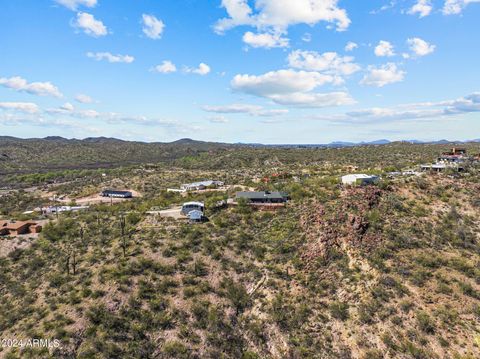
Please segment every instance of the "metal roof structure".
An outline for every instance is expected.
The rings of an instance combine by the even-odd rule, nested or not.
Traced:
[[[192,201],[191,202],[187,202],[182,205],[183,207],[190,206],[194,206],[205,207],[204,203],[200,202]]]
[[[275,192],[263,191],[257,192],[244,191],[240,192],[236,192],[236,198],[243,198],[251,200],[262,200],[266,199],[271,200],[287,200],[288,198],[288,194],[284,192]]]

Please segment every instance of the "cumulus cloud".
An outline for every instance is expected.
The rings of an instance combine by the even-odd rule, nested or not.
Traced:
[[[434,52],[436,47],[435,45],[430,44],[424,40],[420,38],[411,38],[407,40],[407,42],[411,51],[417,56],[422,57],[420,56],[425,56]]]
[[[45,114],[46,113],[53,116],[58,115],[68,116],[78,118],[85,118],[92,119],[100,117],[101,114],[97,111],[92,109],[82,110],[77,110],[72,104],[67,102],[61,106],[54,108],[49,108],[45,110]]]
[[[389,42],[387,41],[381,40],[375,48],[374,51],[375,55],[379,57],[391,57],[395,55],[394,49],[393,45]]]
[[[284,47],[288,40],[281,36],[287,33],[289,26],[300,24],[307,24],[312,26],[322,21],[332,24],[336,26],[337,31],[343,31],[347,29],[351,22],[346,11],[338,6],[338,0],[253,0],[253,7],[250,6],[248,0],[222,0],[222,7],[226,10],[228,17],[219,20],[214,26],[215,32],[221,34],[228,30],[238,26],[250,26],[259,30],[259,34],[249,33],[246,37],[252,43],[270,44],[275,43],[277,47]],[[257,46],[260,47],[269,47],[267,46]],[[276,38],[277,42],[273,42]]]
[[[21,92],[25,92],[36,95],[43,96],[47,96],[62,97],[62,95],[57,87],[50,82],[34,82],[30,83],[25,79],[21,77],[17,76],[16,77],[6,78],[0,78],[0,85]]]
[[[262,106],[246,104],[229,104],[231,105],[215,106],[204,106],[202,109],[207,112],[211,112],[223,114],[248,114],[252,116],[269,117],[284,115],[290,112],[286,109],[266,109]]]
[[[301,93],[301,92],[286,94],[280,94],[272,96],[272,100],[280,104],[288,106],[309,107],[319,108],[328,107],[334,107],[354,104],[355,102],[347,92],[339,91],[340,92],[318,93]]]
[[[38,113],[39,111],[39,107],[35,103],[25,102],[0,102],[0,109],[6,110],[10,110],[28,113]]]
[[[348,42],[345,47],[345,51],[350,52],[357,48],[358,48],[358,44],[357,44],[354,42]]]
[[[76,101],[85,104],[89,104],[94,102],[92,98],[90,96],[83,94],[78,94],[75,98]]]
[[[67,121],[62,119],[50,118],[46,118],[37,114],[25,113],[26,114],[10,113],[6,113],[4,114],[0,114],[0,124],[7,126],[35,126],[52,128],[57,129],[60,127],[62,128],[77,129],[85,129],[79,124],[75,123],[71,121]],[[92,129],[89,129],[90,134]]]
[[[408,11],[409,14],[414,15],[418,14],[420,18],[421,18],[425,17],[429,15],[433,9],[432,5],[431,0],[417,0],[417,1]]]
[[[70,111],[68,112],[74,111],[75,108],[74,107],[71,103],[68,102],[66,103],[60,107],[62,109],[66,111]]]
[[[157,65],[151,69],[151,71],[159,73],[163,73],[165,74],[169,73],[173,73],[177,71],[176,65],[171,62],[171,61],[166,60],[161,63],[162,64]]]
[[[289,66],[295,68],[310,71],[315,71],[341,77],[344,76],[348,76],[360,70],[360,66],[353,62],[355,57],[347,56],[341,56],[335,52],[328,52],[321,54],[314,51],[303,51],[297,50],[289,53],[288,60]],[[343,82],[340,78],[337,81]]]
[[[97,0],[55,0],[57,3],[71,10],[76,11],[78,7],[83,6],[91,8],[96,6],[97,4]]]
[[[231,86],[234,91],[241,92],[269,99],[279,104],[286,105],[291,105],[307,107],[319,107],[336,106],[354,103],[353,99],[346,92],[322,93],[317,93],[311,92],[318,87],[326,84],[335,82],[335,77],[331,75],[310,71],[298,71],[291,69],[286,70],[272,71],[259,76],[254,75],[242,74],[236,75],[231,82]]]
[[[82,30],[86,34],[93,37],[99,37],[107,35],[108,33],[107,27],[104,25],[102,21],[95,19],[93,15],[88,13],[83,12],[79,12],[76,19],[73,23],[73,26]]]
[[[184,72],[188,73],[192,73],[204,76],[211,72],[211,67],[204,63],[200,63],[198,67],[196,68],[185,67],[184,70]]]
[[[142,16],[143,30],[144,34],[148,37],[152,39],[160,39],[162,34],[165,27],[165,24],[154,16],[153,15],[143,14]]]
[[[91,52],[87,52],[87,57],[95,59],[97,61],[105,60],[111,63],[131,63],[136,59],[132,56],[128,55],[121,55],[119,54],[115,55],[108,52],[99,52],[95,53]]]
[[[446,0],[444,6],[442,10],[443,14],[447,15],[460,14],[463,10],[468,5],[472,3],[480,3],[480,0]]]
[[[287,47],[289,44],[289,39],[281,36],[281,34],[277,33],[260,33],[256,34],[250,31],[243,34],[243,42],[252,47],[257,48],[265,48],[269,49],[270,48]]]
[[[259,96],[267,97],[273,94],[313,91],[316,87],[333,82],[333,76],[321,74],[317,72],[297,71],[289,69],[287,70],[272,71],[259,76],[246,74],[240,75],[236,75],[232,81],[232,89]]]
[[[89,121],[102,122],[112,125],[124,125],[128,124],[161,127],[174,133],[179,133],[185,131],[198,131],[198,128],[172,120],[154,118],[138,115],[129,115],[113,112],[102,112],[92,109],[77,109],[70,103],[65,103],[59,107],[43,109],[33,103],[21,102],[0,102],[0,124],[10,126],[30,126],[61,127],[84,130],[88,133],[92,133],[95,129],[88,126]]]
[[[446,112],[449,114],[453,114],[475,112],[480,112],[480,92],[476,92],[461,98],[454,100],[441,102],[437,105],[442,105],[446,106]]]
[[[406,73],[398,68],[396,64],[392,63],[388,63],[379,67],[371,66],[368,67],[368,72],[361,81],[360,83],[366,85],[381,87],[385,86],[385,85],[403,81],[404,77]]]
[[[435,119],[449,116],[458,115],[476,112],[480,112],[480,93],[474,93],[467,96],[454,100],[435,102],[431,102],[411,104],[405,104],[388,108],[377,107],[352,111],[343,114],[325,115],[317,115],[312,118],[316,119],[342,123],[346,122],[357,123],[373,123],[425,119]]]

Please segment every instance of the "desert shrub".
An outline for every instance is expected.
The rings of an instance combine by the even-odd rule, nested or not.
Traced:
[[[339,302],[338,301],[330,303],[329,308],[331,315],[336,319],[342,320],[343,321],[347,320],[349,316],[349,310],[348,312],[349,307],[347,303],[343,302]]]
[[[190,351],[189,350],[185,345],[178,341],[170,341],[165,343],[162,349],[162,353],[166,355],[167,358],[183,359],[187,359],[191,357],[190,355]]]
[[[417,323],[420,329],[426,333],[431,334],[435,333],[435,324],[434,320],[430,317],[428,313],[424,311],[418,311],[416,314]]]
[[[237,313],[237,315],[243,311],[250,303],[250,298],[245,288],[242,284],[234,282],[231,278],[225,278],[221,283],[221,287],[224,291],[224,295],[228,298],[234,307]]]

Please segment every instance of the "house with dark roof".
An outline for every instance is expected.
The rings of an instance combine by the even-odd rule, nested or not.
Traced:
[[[240,201],[246,201],[247,204],[257,209],[264,210],[274,210],[285,207],[286,202],[290,199],[287,193],[283,192],[257,191],[243,191],[241,192],[237,192],[234,199],[229,199],[228,202],[229,205],[238,205]]]
[[[250,191],[245,191],[241,192],[236,192],[236,200],[245,199],[250,203],[259,204],[282,203],[286,203],[289,198],[287,193],[283,192],[278,192],[262,191],[258,192]]]
[[[117,190],[108,189],[101,192],[101,196],[105,197],[118,198],[132,198],[133,196],[132,192],[129,191]]]

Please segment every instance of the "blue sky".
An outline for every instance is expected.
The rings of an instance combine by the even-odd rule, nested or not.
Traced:
[[[444,138],[466,140],[480,137],[480,87],[478,23],[480,19],[480,0],[163,0],[1,0],[0,17],[0,134],[22,137],[62,136],[79,138],[103,136],[146,141],[170,141],[186,137],[202,140],[232,142],[291,143],[322,143],[339,140],[358,141],[383,138],[433,140]]]

